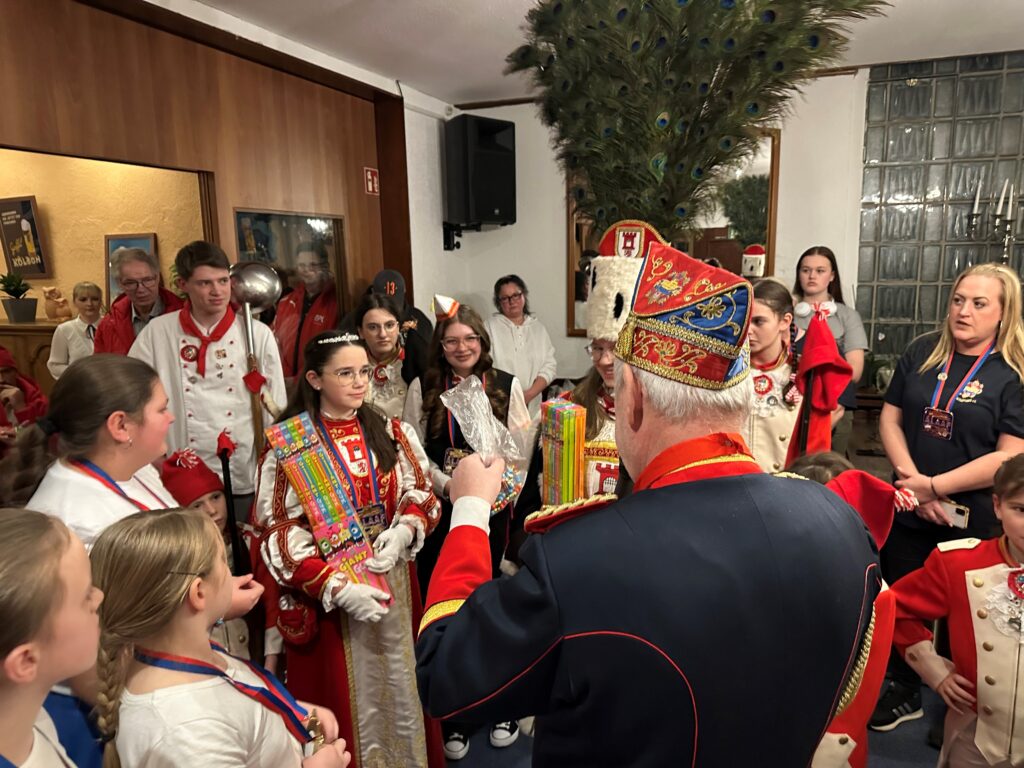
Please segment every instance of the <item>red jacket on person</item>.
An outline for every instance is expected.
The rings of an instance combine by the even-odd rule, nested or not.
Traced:
[[[272,327],[279,346],[285,379],[295,378],[302,369],[303,363],[302,351],[308,341],[320,333],[336,328],[338,323],[338,305],[335,287],[333,281],[329,281],[322,291],[316,296],[306,316],[302,319],[302,309],[306,292],[305,287],[301,282],[297,288],[282,298],[278,304]]]
[[[13,427],[32,422],[45,415],[48,409],[48,399],[36,382],[18,371],[15,387],[21,390],[24,400],[24,407],[13,412],[14,424],[9,420],[6,407],[0,402],[0,427]],[[17,372],[18,366],[11,352],[4,347],[0,346],[0,368],[14,368]],[[0,382],[0,390],[5,385]]]
[[[97,327],[94,340],[94,353],[110,353],[127,355],[136,337],[132,321],[132,305],[128,294],[122,294],[114,300],[109,312],[100,321]],[[159,295],[163,305],[163,315],[180,309],[184,306],[184,301],[165,287],[159,287]]]

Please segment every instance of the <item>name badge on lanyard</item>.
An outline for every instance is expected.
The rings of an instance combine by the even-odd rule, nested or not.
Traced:
[[[930,406],[924,408],[922,422],[922,428],[925,434],[938,439],[952,440],[954,422],[952,410],[956,399],[989,357],[995,346],[994,339],[983,354],[979,356],[952,393],[947,402],[945,408],[939,407],[939,400],[943,386],[948,377],[955,351],[951,350],[950,355],[943,369],[937,376],[937,381]]]

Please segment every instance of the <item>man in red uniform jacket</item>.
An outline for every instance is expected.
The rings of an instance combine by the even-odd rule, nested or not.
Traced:
[[[290,380],[302,373],[304,363],[302,351],[308,341],[320,333],[337,327],[338,317],[338,305],[334,279],[329,269],[327,250],[322,243],[305,242],[298,246],[296,252],[296,274],[301,282],[295,289],[282,298],[278,304],[272,327],[279,346],[285,379]]]
[[[453,475],[451,527],[430,584],[417,649],[419,690],[430,715],[467,722],[493,722],[536,714],[534,766],[697,766],[707,768],[807,766],[850,681],[880,585],[877,549],[857,513],[828,489],[804,479],[764,475],[738,433],[753,402],[746,337],[752,300],[750,285],[738,276],[696,261],[664,244],[648,246],[630,312],[616,343],[616,444],[636,487],[628,498],[586,510],[577,504],[534,513],[545,525],[521,547],[522,568],[513,578],[490,580],[488,533],[490,500],[497,491],[501,460],[486,468],[478,455],[463,459]]]
[[[111,269],[124,292],[114,300],[109,311],[97,327],[94,340],[94,353],[110,353],[127,355],[138,334],[152,318],[181,309],[185,303],[178,296],[161,286],[159,267],[156,257],[139,248],[118,248],[111,257]]]

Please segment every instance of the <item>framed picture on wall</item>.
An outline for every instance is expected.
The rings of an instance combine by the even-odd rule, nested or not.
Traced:
[[[8,272],[16,271],[27,279],[50,278],[52,274],[47,252],[41,236],[35,196],[0,199],[0,238]]]
[[[154,256],[158,256],[156,237],[156,233],[144,233],[140,234],[125,234],[105,235],[105,251],[106,255],[105,264],[107,295],[107,308],[111,305],[115,298],[120,295],[123,291],[112,268],[112,255],[118,248],[139,248]]]
[[[238,261],[255,261],[268,264],[275,268],[281,276],[285,295],[305,280],[312,279],[308,262],[315,253],[325,260],[332,277],[339,299],[339,305],[343,313],[349,310],[346,291],[344,230],[342,218],[338,216],[278,211],[234,209]]]

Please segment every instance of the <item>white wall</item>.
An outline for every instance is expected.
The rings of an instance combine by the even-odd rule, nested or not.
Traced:
[[[583,338],[566,336],[567,236],[565,184],[551,147],[548,130],[541,123],[532,104],[475,111],[478,115],[516,122],[517,223],[511,226],[464,233],[459,251],[442,250],[443,185],[441,140],[442,118],[406,109],[406,138],[409,174],[413,275],[417,306],[429,312],[430,297],[435,293],[452,295],[475,308],[484,318],[494,311],[491,296],[495,279],[511,272],[520,275],[529,286],[531,310],[547,328],[556,350],[559,377],[581,377],[590,366]]]
[[[559,358],[559,376],[581,376],[591,363],[583,351],[584,339],[565,336],[566,292],[566,204],[563,178],[550,145],[549,135],[531,104],[478,111],[484,116],[516,122],[517,223],[508,227],[464,234],[460,251],[443,252],[441,242],[443,184],[441,142],[443,115],[432,116],[407,108],[406,117],[414,275],[417,305],[428,312],[430,296],[436,292],[453,294],[486,315],[494,310],[489,300],[494,279],[510,272],[518,273],[529,285],[532,310],[547,327]],[[836,252],[848,302],[852,304],[855,291],[867,70],[862,70],[855,75],[830,77],[811,82],[793,102],[791,114],[782,125],[776,252],[776,276],[791,285],[797,256],[811,245],[825,244]]]
[[[780,144],[779,199],[776,241],[775,274],[790,286],[794,281],[796,260],[803,251],[814,245],[826,245],[836,252],[846,303],[854,304],[859,242],[859,219],[868,71],[864,68],[855,75],[825,77],[809,83],[792,104],[792,113],[783,123]]]

